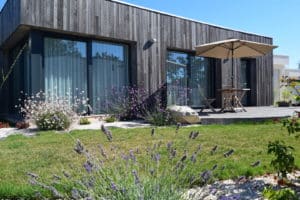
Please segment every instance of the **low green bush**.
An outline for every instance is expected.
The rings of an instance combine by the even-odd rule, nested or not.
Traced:
[[[79,123],[81,125],[86,125],[91,124],[91,123],[88,118],[82,117],[84,118],[80,118]]]
[[[149,123],[152,125],[157,126],[161,126],[172,125],[176,124],[176,123],[170,112],[171,111],[169,111],[165,109],[160,109],[158,110],[154,110],[156,111],[149,112],[144,115],[144,119]]]
[[[110,123],[112,123],[118,120],[117,119],[116,117],[112,115],[112,116],[107,117],[105,120],[105,122]]]
[[[263,192],[263,196],[268,200],[299,200],[299,199],[293,190],[288,188],[277,190],[275,190],[271,188],[265,188]]]
[[[45,130],[43,131],[50,130],[64,130],[69,128],[71,124],[71,119],[65,113],[58,111],[54,111],[56,112],[51,112],[43,113],[36,119],[35,123],[37,126],[39,130]]]

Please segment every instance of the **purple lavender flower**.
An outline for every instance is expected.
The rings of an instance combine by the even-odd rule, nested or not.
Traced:
[[[129,154],[129,158],[135,163],[136,162],[136,158],[132,149],[131,151],[130,149]]]
[[[132,173],[134,177],[135,183],[137,185],[141,184],[140,183],[140,179],[139,178],[136,170],[133,170]]]
[[[186,160],[187,156],[188,155],[183,155],[180,161],[183,162]]]
[[[189,139],[193,139],[192,138],[194,134],[194,131],[191,131],[189,135]]]
[[[151,131],[151,136],[153,137],[155,133],[155,129],[153,127]]]
[[[74,149],[76,153],[77,152],[78,154],[82,154],[84,152],[84,148],[82,144],[79,139],[77,139],[76,144]]]
[[[196,151],[197,155],[201,150],[201,144],[199,144]]]
[[[160,154],[158,153],[154,155],[154,160],[157,162],[159,162],[161,158]]]
[[[34,173],[28,172],[27,175],[32,178],[34,179],[38,179],[40,177],[38,175]]]
[[[194,132],[191,138],[192,139],[196,139],[198,136],[199,135],[199,131],[195,132]]]
[[[126,155],[122,153],[121,156],[122,159],[126,161],[130,160],[129,159],[129,156]]]
[[[212,171],[216,170],[218,166],[216,163],[212,168]]]
[[[176,149],[172,149],[170,155],[171,160],[172,159],[175,158],[177,153],[176,154]]]
[[[153,176],[155,171],[154,169],[150,169],[150,173],[152,177]]]
[[[101,155],[105,158],[107,159],[107,155],[105,151],[101,145],[98,145],[98,146],[100,150]]]
[[[112,132],[109,130],[102,124],[101,127],[102,132],[105,134],[108,140],[108,141],[112,141]]]
[[[114,191],[118,191],[118,189],[115,183],[113,182],[111,182],[111,189]]]
[[[54,174],[53,177],[53,179],[57,180],[61,180],[61,177],[57,175]]]
[[[232,149],[230,150],[222,155],[224,155],[224,157],[228,157],[234,153],[234,150]]]
[[[63,172],[63,173],[66,178],[70,178],[71,176],[68,172],[64,171]]]
[[[177,123],[175,132],[178,133],[179,129],[180,129],[181,123]]]
[[[77,189],[73,188],[71,191],[71,197],[76,200],[78,200],[82,198],[82,196],[81,196],[79,191]]]
[[[167,145],[167,150],[170,151],[173,144],[173,142],[168,142]]]
[[[211,151],[211,155],[213,155],[217,150],[218,146],[217,145],[213,147]]]
[[[206,182],[211,178],[212,172],[209,170],[205,170],[201,175],[201,179],[205,182]]]
[[[93,169],[93,165],[90,161],[86,161],[83,166],[89,174],[90,173],[91,173]]]
[[[250,165],[253,167],[259,166],[260,165],[260,161],[257,161],[253,163]]]
[[[196,153],[193,153],[193,154],[190,159],[191,161],[191,162],[195,163],[196,161]]]

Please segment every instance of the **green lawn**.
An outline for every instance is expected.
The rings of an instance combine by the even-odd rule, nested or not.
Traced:
[[[299,142],[292,136],[288,136],[286,129],[280,124],[266,123],[268,124],[246,124],[201,126],[181,128],[178,133],[175,133],[175,127],[161,128],[157,128],[155,135],[151,137],[151,128],[125,129],[111,129],[113,133],[113,142],[108,142],[104,134],[100,131],[74,131],[65,134],[52,132],[40,132],[36,137],[24,137],[19,135],[15,135],[0,141],[0,197],[10,197],[29,196],[33,194],[33,189],[28,183],[26,172],[34,172],[44,178],[48,178],[56,174],[61,174],[62,170],[68,170],[70,164],[77,166],[81,166],[85,159],[77,155],[73,150],[76,138],[80,139],[85,146],[92,151],[98,151],[97,146],[99,143],[109,150],[112,146],[117,146],[122,152],[127,153],[131,149],[140,148],[142,153],[140,157],[146,156],[143,150],[150,146],[160,143],[165,146],[168,142],[173,141],[180,157],[185,149],[191,152],[195,151],[200,143],[202,146],[202,150],[200,154],[200,162],[196,165],[194,170],[199,170],[199,174],[203,169],[211,169],[216,163],[220,166],[226,166],[226,169],[217,174],[218,178],[231,178],[243,175],[256,175],[274,171],[269,165],[272,156],[266,154],[268,141],[282,140],[296,148],[295,153],[297,167],[300,166],[300,149]],[[194,131],[200,131],[200,136],[193,140],[188,140],[189,132]],[[223,153],[231,149],[235,149],[234,154],[229,158],[224,158]],[[257,160],[261,160],[261,165],[254,168],[249,165]],[[210,151],[215,145],[219,145],[215,155],[211,156]],[[169,163],[164,163],[162,160],[161,167],[168,167]],[[168,152],[161,151],[162,156]]]

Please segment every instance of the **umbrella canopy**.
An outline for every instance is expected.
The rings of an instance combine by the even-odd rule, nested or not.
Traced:
[[[278,46],[276,46],[272,45],[243,40],[235,39],[229,39],[227,40],[219,41],[202,45],[196,46],[196,54],[200,56],[206,57],[210,57],[224,59],[231,58],[252,57],[262,56],[268,53]]]
[[[233,58],[250,57],[255,57],[262,56],[270,52],[275,48],[277,48],[277,46],[275,46],[263,43],[259,43],[250,41],[235,39],[229,39],[227,40],[219,41],[202,45],[196,46],[196,55],[205,57],[209,57],[223,59],[227,59],[231,58],[232,60],[232,77],[231,75],[232,82],[232,86],[234,89],[234,67]]]

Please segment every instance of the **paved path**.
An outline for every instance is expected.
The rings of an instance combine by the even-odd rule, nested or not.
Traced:
[[[106,124],[104,125],[108,127],[127,128],[131,128],[148,127],[151,125],[143,122],[145,121],[134,121],[122,122],[106,123],[95,118],[90,118],[91,124],[87,125],[80,125],[76,123],[73,124],[68,131],[77,130],[100,130],[102,124]],[[37,130],[35,126],[30,126],[30,128],[29,129],[25,129],[19,130],[15,128],[6,128],[0,129],[0,140],[5,138],[11,135],[20,134],[24,135],[25,136],[32,136],[36,134]]]
[[[297,110],[300,111],[300,107],[277,107],[271,106],[269,107],[246,107],[247,112],[237,112],[231,113],[233,112],[219,113],[213,113],[209,110],[204,110],[204,112],[200,113],[200,117],[203,124],[209,124],[213,123],[226,124],[239,121],[245,120],[247,119],[255,121],[264,120],[262,119],[282,118],[292,116]]]

